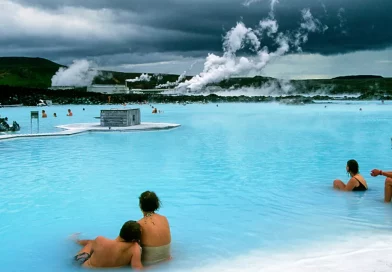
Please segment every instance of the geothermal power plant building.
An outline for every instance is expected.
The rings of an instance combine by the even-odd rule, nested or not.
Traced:
[[[165,89],[134,89],[130,88],[126,85],[118,85],[98,84],[93,84],[89,86],[87,86],[87,92],[92,92],[106,94],[120,94],[141,93],[159,93],[163,91],[165,91]],[[75,86],[53,86],[55,87],[50,87],[47,89],[54,90],[68,90],[78,88]]]
[[[94,84],[87,87],[87,89],[88,92],[93,92],[107,94],[126,94],[130,93],[130,92],[129,88],[124,85],[108,85],[98,84]]]

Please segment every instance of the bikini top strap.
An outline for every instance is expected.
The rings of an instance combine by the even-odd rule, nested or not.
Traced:
[[[354,176],[352,177],[354,178],[358,181],[360,185],[364,186],[366,189],[366,187],[359,179]]]

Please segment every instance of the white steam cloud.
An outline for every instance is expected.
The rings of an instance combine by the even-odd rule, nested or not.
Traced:
[[[324,11],[325,15],[328,15],[328,12],[325,4],[320,1],[320,3]]]
[[[92,67],[95,66],[92,62],[85,60],[75,60],[72,65],[67,68],[61,67],[51,79],[52,87],[57,86],[69,86],[82,87],[91,85],[95,77],[102,74],[97,70]]]
[[[346,18],[344,17],[345,11],[345,9],[344,8],[340,8],[338,11],[337,15],[339,22],[339,28],[341,29],[342,33],[342,34],[346,35],[347,34],[346,25]]]
[[[247,96],[249,97],[260,96],[281,97],[298,95],[305,96],[312,96],[316,95],[325,96],[330,96],[330,92],[335,89],[335,85],[321,86],[317,88],[313,88],[310,94],[308,88],[300,84],[292,84],[291,80],[283,79],[272,79],[268,81],[263,83],[256,87],[252,86],[235,87],[233,86],[227,89],[222,88],[218,86],[208,86],[197,92],[190,92],[186,95],[202,95],[207,96],[213,94],[224,97],[237,96]],[[171,95],[177,95],[184,93],[178,89],[174,89],[165,91],[164,94]],[[304,89],[306,91],[304,94]]]
[[[168,88],[177,86],[186,76],[186,72],[188,71],[184,71],[178,78],[175,82],[169,82],[169,81],[166,83],[157,85],[155,88],[157,89],[164,88]]]
[[[244,6],[248,6],[247,7],[256,2],[260,2],[262,0],[246,0],[243,4]]]
[[[289,33],[278,32],[279,26],[277,22],[274,18],[274,8],[278,1],[272,0],[269,18],[260,21],[256,29],[247,28],[244,23],[240,22],[228,32],[224,38],[223,47],[224,52],[222,56],[218,56],[214,54],[208,54],[204,66],[203,72],[195,76],[191,79],[179,84],[176,89],[185,90],[192,92],[197,92],[204,88],[209,84],[216,83],[229,78],[242,75],[261,72],[269,62],[287,53],[292,49],[301,52],[301,45],[307,41],[309,32],[324,32],[328,27],[321,24],[321,22],[313,17],[309,9],[302,10],[302,21],[299,27],[296,31]],[[270,52],[266,46],[262,47],[260,41],[264,35],[273,39],[278,48],[274,51]],[[237,52],[246,47],[256,54],[251,57],[237,57]]]
[[[149,76],[149,74],[144,74],[144,73],[140,75],[140,76],[133,79],[127,79],[126,82],[132,82],[147,81],[147,82],[151,80],[152,76]]]
[[[279,2],[279,0],[271,0],[270,7],[270,13],[269,13],[272,18],[274,18],[274,13],[276,4],[280,3]]]
[[[270,11],[269,15],[273,18],[274,18],[274,12],[276,4],[280,3],[279,2],[279,0],[270,0]],[[251,4],[262,1],[263,0],[246,0],[243,4],[244,6],[249,7]]]
[[[159,74],[157,75],[155,75],[157,79],[157,82],[161,81],[163,78],[163,76]]]
[[[186,75],[188,71],[192,69],[194,65],[199,61],[197,59],[196,61],[192,63],[189,69],[184,71],[175,82],[168,82],[164,84],[157,85],[155,88],[159,89],[160,88],[168,88],[177,86],[182,80],[186,78]]]

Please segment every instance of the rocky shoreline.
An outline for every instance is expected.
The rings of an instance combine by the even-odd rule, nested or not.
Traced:
[[[144,103],[147,101],[150,103],[218,103],[237,102],[241,103],[268,102],[277,102],[292,105],[310,104],[318,100],[392,100],[391,96],[375,92],[371,93],[366,93],[359,96],[346,96],[338,97],[335,95],[309,95],[259,96],[219,96],[215,94],[205,95],[171,95],[146,93],[142,94],[110,94],[112,95],[98,93],[88,92],[83,88],[71,90],[54,90],[5,86],[0,86],[0,107],[5,105],[10,106],[14,105],[33,106],[37,106],[41,100],[50,100],[53,104],[57,104],[61,105],[70,104],[96,105],[112,103],[112,104],[133,103]]]

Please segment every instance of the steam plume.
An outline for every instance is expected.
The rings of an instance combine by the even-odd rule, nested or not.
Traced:
[[[72,65],[67,68],[61,67],[51,79],[52,86],[73,86],[80,87],[87,86],[91,85],[93,81],[96,76],[100,75],[99,71],[92,68],[94,65],[93,63],[86,60],[75,60]]]
[[[189,69],[184,71],[175,82],[168,82],[164,84],[157,85],[156,88],[163,88],[174,87],[178,85],[186,76],[187,72],[192,69],[194,65],[199,61],[197,59],[196,61],[192,63]]]
[[[150,81],[152,76],[147,75],[149,74],[144,74],[144,73],[140,75],[140,76],[133,79],[128,79],[125,81],[130,82],[146,81],[148,81],[146,82]]]
[[[260,21],[258,26],[254,29],[246,27],[243,22],[239,22],[225,35],[223,43],[223,55],[219,56],[210,53],[207,57],[204,66],[203,72],[186,81],[179,84],[177,89],[193,92],[199,91],[209,84],[216,83],[229,78],[254,72],[259,73],[272,60],[284,55],[291,50],[301,51],[301,45],[307,41],[309,32],[321,32],[326,30],[327,26],[322,25],[321,22],[313,17],[309,9],[305,9],[301,11],[302,21],[298,29],[290,33],[278,32],[279,28],[278,22],[274,18],[275,5],[279,2],[276,0],[272,0],[271,3],[269,17]],[[260,40],[265,35],[274,40],[277,45],[277,50],[270,52],[266,46],[262,47]],[[238,51],[246,47],[255,53],[252,57],[237,56]],[[255,1],[247,1],[250,3]]]

